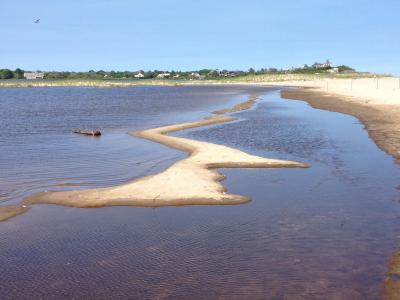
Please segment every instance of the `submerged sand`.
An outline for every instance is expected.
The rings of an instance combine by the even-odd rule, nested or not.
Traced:
[[[24,199],[24,204],[47,203],[78,207],[94,207],[118,205],[129,205],[153,207],[176,205],[206,205],[241,204],[249,201],[248,197],[226,193],[226,189],[219,183],[224,177],[215,168],[271,168],[294,167],[308,167],[305,164],[291,161],[264,158],[248,154],[242,151],[225,146],[178,137],[168,136],[167,133],[175,132],[180,130],[228,122],[236,119],[232,117],[222,116],[209,118],[198,121],[168,126],[136,132],[132,132],[129,134],[154,141],[182,151],[188,152],[190,155],[186,158],[175,163],[163,172],[155,175],[145,177],[126,184],[108,188],[40,193]]]
[[[257,96],[251,96],[247,101],[237,104],[234,106],[233,107],[219,110],[213,112],[213,114],[221,115],[222,114],[227,114],[236,112],[244,110],[249,109],[255,104],[258,98]]]

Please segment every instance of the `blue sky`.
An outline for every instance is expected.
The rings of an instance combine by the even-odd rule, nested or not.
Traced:
[[[288,67],[330,59],[337,64],[347,64],[361,70],[399,74],[400,66],[400,17],[400,0],[373,1],[369,0],[211,0],[192,1],[172,0],[70,0],[66,1],[44,0],[0,0],[0,68],[20,68],[34,70],[113,70],[164,69],[187,70],[204,68],[239,69],[270,67]],[[40,23],[34,24],[35,18],[41,18]]]

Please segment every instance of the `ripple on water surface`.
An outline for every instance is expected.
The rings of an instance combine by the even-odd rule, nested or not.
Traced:
[[[2,172],[0,179],[0,202],[16,202],[28,195],[47,189],[54,189],[58,187],[78,186],[82,188],[107,186],[128,181],[143,175],[160,171],[173,161],[183,157],[183,154],[151,142],[128,136],[127,131],[136,130],[191,120],[208,115],[210,111],[244,101],[249,95],[265,88],[234,87],[221,86],[209,87],[190,86],[192,87],[143,87],[121,88],[42,88],[27,89],[21,88],[0,89],[0,168]],[[104,134],[101,138],[82,136],[71,133],[72,128],[100,128]]]
[[[228,179],[224,183],[230,192],[249,196],[253,199],[249,204],[236,206],[182,207],[151,209],[128,207],[89,209],[66,208],[52,205],[36,205],[28,214],[3,223],[0,227],[0,266],[0,298],[22,298],[27,295],[37,298],[145,298],[185,299],[189,296],[196,299],[222,298],[227,299],[375,299],[380,297],[387,260],[394,249],[399,246],[399,193],[396,189],[400,181],[400,170],[388,156],[377,148],[357,121],[347,116],[315,110],[300,102],[280,100],[277,93],[264,94],[264,99],[255,110],[237,114],[243,121],[190,131],[179,135],[226,144],[258,155],[303,161],[312,165],[311,169],[223,170]]]

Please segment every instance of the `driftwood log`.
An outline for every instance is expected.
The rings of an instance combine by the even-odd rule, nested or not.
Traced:
[[[74,129],[73,132],[74,133],[86,135],[95,136],[101,136],[101,131],[99,130],[80,129]]]

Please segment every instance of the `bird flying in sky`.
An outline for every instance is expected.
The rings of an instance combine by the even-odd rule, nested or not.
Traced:
[[[36,20],[35,21],[36,24],[40,22],[40,19],[38,19]]]

